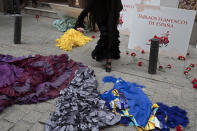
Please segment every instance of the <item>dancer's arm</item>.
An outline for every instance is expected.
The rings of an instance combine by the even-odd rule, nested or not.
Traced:
[[[85,9],[83,9],[83,10],[79,16],[78,17],[77,21],[75,25],[75,29],[80,28],[84,28],[84,20],[85,18],[88,14],[93,8],[93,4],[94,0],[87,0],[87,3]]]

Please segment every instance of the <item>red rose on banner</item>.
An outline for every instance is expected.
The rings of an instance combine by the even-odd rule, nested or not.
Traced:
[[[122,15],[119,19],[119,24],[122,25],[123,23],[123,17]]]
[[[120,25],[124,24],[123,23],[122,19],[120,19],[119,22]]]
[[[126,55],[129,55],[129,52],[127,50]]]
[[[143,54],[146,52],[143,50],[140,52]]]

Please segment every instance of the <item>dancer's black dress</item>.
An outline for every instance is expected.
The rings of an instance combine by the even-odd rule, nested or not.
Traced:
[[[121,11],[123,7],[122,6],[121,0],[87,0],[86,8],[82,11],[76,23],[75,28],[84,27],[83,23],[84,21],[84,19],[87,15],[89,12],[93,17],[93,19],[98,26],[99,29],[101,34],[100,33],[100,38],[95,48],[92,53],[92,57],[98,61],[100,61],[104,59],[109,59],[113,58],[114,59],[118,59],[120,58],[119,43],[120,43],[119,38],[119,32],[117,28],[118,22],[119,24],[119,19],[120,11]]]

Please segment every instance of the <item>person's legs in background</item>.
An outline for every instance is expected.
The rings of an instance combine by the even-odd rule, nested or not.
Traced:
[[[4,14],[7,14],[7,0],[3,0],[3,10]]]
[[[32,0],[32,7],[35,8],[37,7],[37,0]]]
[[[4,10],[5,14],[20,14],[20,0],[4,0],[3,2],[4,6]]]
[[[21,8],[23,9],[27,4],[27,1],[29,0],[22,0]],[[37,7],[37,0],[32,0],[32,7],[35,8]]]
[[[17,14],[21,14],[20,1],[21,0],[14,0],[13,3],[14,13]]]
[[[14,4],[13,0],[6,0],[4,1],[5,7],[5,12],[9,14],[14,14]]]
[[[21,8],[23,9],[26,5],[27,0],[20,0],[22,1]]]

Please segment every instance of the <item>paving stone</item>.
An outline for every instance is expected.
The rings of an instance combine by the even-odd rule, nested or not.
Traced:
[[[195,115],[194,110],[186,110],[188,114],[187,115],[189,119],[189,123],[187,127],[184,129],[187,131],[194,131],[195,127]]]
[[[157,85],[155,88],[155,93],[163,96],[168,96],[169,94],[169,92],[170,88],[168,88],[169,84],[163,84],[159,82],[158,81],[156,85]]]
[[[34,104],[30,104],[26,105],[13,105],[12,108],[14,108],[23,112],[27,114],[28,113],[35,108],[36,105]]]
[[[185,107],[185,109],[195,109],[195,101],[189,101],[185,99],[182,99],[183,103]]]
[[[171,128],[170,131],[177,131],[176,128],[171,129],[173,128]]]
[[[173,106],[178,106],[176,105],[183,107],[184,105],[184,101],[182,101],[181,95],[177,96],[172,93],[169,93],[167,100],[168,100],[168,104],[171,104],[169,105],[173,104]]]
[[[191,87],[192,88],[188,88],[189,86],[185,87],[183,88],[185,89],[182,89],[181,95],[183,99],[190,100],[194,99],[194,96],[197,95],[197,91],[196,93],[195,90]]]
[[[5,108],[2,113],[10,114],[11,113],[15,111],[16,109],[12,106]]]
[[[168,102],[168,96],[167,96],[163,94],[155,94],[154,98],[153,96],[153,101],[154,103],[161,102],[165,104],[169,103]]]
[[[195,129],[197,129],[197,113],[195,116]]]
[[[50,116],[51,113],[47,112],[46,113],[42,113],[41,118],[40,116],[39,122],[46,123],[47,120],[49,120]]]
[[[195,127],[193,126],[195,126],[192,122],[192,125],[190,122],[189,125],[183,130],[188,131],[196,131]]]
[[[34,124],[33,127],[28,131],[44,131],[44,125],[39,123]]]
[[[47,101],[46,102],[54,105],[58,99],[57,97],[56,99],[52,99]]]
[[[0,115],[0,119],[2,119],[7,116],[7,113],[5,112],[1,112]]]
[[[6,119],[8,121],[15,123],[16,123],[23,118],[26,114],[23,112],[19,110],[14,110],[14,111],[10,113],[5,117],[3,118]]]
[[[14,123],[9,122],[5,120],[0,120],[0,129],[3,129],[3,131],[8,131],[11,127],[12,129],[12,125],[13,127]]]
[[[125,126],[119,126],[121,125],[118,126],[117,124],[116,126],[108,127],[110,128],[106,128],[102,131],[123,131],[124,127]]]
[[[146,95],[149,96],[153,96],[155,92],[153,91],[155,90],[151,90],[147,88],[144,88],[143,90]]]
[[[154,95],[152,96],[148,96],[149,99],[152,103],[156,103],[158,101],[154,101]]]
[[[182,109],[185,110],[186,110],[186,109],[183,102],[179,102],[181,103],[177,102],[173,103],[170,101],[166,104],[170,107],[175,106],[177,106]]]
[[[128,126],[126,127],[127,126],[123,127],[123,131],[136,131],[138,130],[134,127]]]
[[[27,113],[28,113],[35,108],[36,104],[29,104],[27,105],[20,105],[20,108],[19,109],[24,112]]]
[[[38,103],[35,108],[34,110],[36,111],[43,112],[52,112],[56,109],[55,108],[54,104],[50,104],[50,103],[45,102],[43,103]]]
[[[42,114],[38,112],[34,111],[32,111],[26,115],[23,119],[23,120],[31,123],[35,123],[36,122],[41,118]]]
[[[10,131],[28,131],[32,125],[28,123],[23,121],[19,121],[19,123],[18,121]]]
[[[177,88],[175,88],[175,86],[171,88],[170,87],[169,94],[170,95],[174,95],[172,96],[180,97],[182,93],[181,94],[181,89]]]

